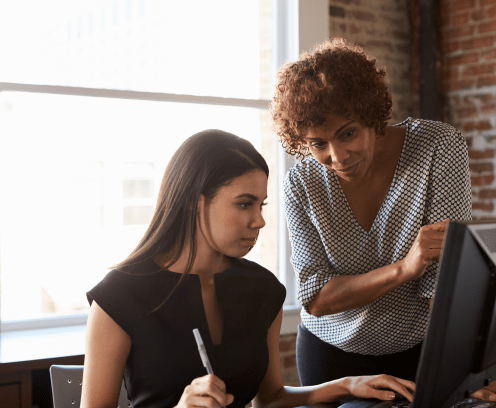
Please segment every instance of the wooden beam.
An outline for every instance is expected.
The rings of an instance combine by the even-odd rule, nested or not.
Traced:
[[[442,105],[440,92],[439,73],[438,29],[437,24],[438,20],[437,5],[437,0],[420,0],[419,15],[419,61],[420,65],[419,80],[420,113],[422,119],[442,120]]]

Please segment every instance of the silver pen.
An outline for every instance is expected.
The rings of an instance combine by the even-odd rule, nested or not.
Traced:
[[[208,357],[204,344],[198,329],[196,328],[192,330],[194,335],[197,343],[200,356],[208,374],[214,374],[213,370]]]

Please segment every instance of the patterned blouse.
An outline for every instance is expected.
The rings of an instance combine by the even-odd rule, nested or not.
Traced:
[[[289,169],[284,185],[284,203],[292,250],[291,261],[297,276],[298,298],[303,307],[301,314],[304,326],[322,340],[345,351],[369,355],[391,354],[409,349],[423,340],[427,329],[429,306],[425,299],[434,297],[438,262],[429,266],[422,277],[408,282],[365,306],[332,315],[316,317],[308,313],[307,306],[324,285],[335,276],[361,274],[401,260],[407,255],[421,227],[446,219],[457,220],[471,220],[471,190],[467,146],[462,134],[450,125],[438,122],[409,118],[396,126],[407,126],[406,136],[391,186],[370,230],[366,232],[355,218],[345,198],[337,176],[311,157]]]

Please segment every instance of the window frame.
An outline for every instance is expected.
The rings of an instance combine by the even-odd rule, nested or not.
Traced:
[[[323,40],[329,36],[328,0],[272,0],[271,8],[272,40],[272,85],[275,84],[277,69],[287,61],[296,60],[301,50],[308,50],[316,43]],[[251,108],[262,110],[269,110],[270,101],[265,99],[249,99],[147,92],[47,85],[40,85],[0,82],[0,93],[5,91],[37,93],[138,100],[148,101],[214,105]],[[286,286],[287,296],[283,312],[281,334],[295,334],[301,320],[300,315],[301,307],[297,302],[295,273],[290,262],[291,250],[282,202],[280,202],[278,220],[279,258],[279,279]],[[88,314],[86,312],[63,316],[4,322],[0,320],[0,332],[6,332],[23,330],[51,328],[86,324]],[[286,173],[296,162],[294,158],[286,155],[282,146],[278,153],[279,172],[278,191],[282,192],[282,184]]]

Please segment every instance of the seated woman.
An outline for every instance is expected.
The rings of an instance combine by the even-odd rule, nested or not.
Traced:
[[[291,261],[297,275],[298,297],[302,305],[302,320],[297,339],[297,364],[302,385],[312,385],[350,375],[370,375],[384,372],[414,381],[424,335],[427,329],[430,298],[434,297],[436,274],[447,220],[471,220],[471,191],[467,146],[464,138],[458,130],[445,123],[409,118],[395,125],[387,125],[391,115],[392,102],[386,81],[386,72],[376,66],[375,59],[364,53],[362,48],[337,37],[317,45],[312,52],[302,54],[299,59],[281,68],[271,109],[276,131],[288,153],[303,160],[289,170],[285,180],[284,195],[285,209],[292,249]],[[473,395],[483,399],[495,398],[496,382]]]
[[[413,382],[385,375],[344,378],[311,387],[284,387],[280,367],[279,340],[285,289],[273,274],[258,264],[242,259],[256,243],[259,232],[265,223],[262,213],[267,194],[268,167],[263,158],[247,140],[215,129],[194,134],[182,144],[170,161],[164,175],[154,215],[146,233],[132,253],[87,294],[91,305],[87,328],[85,361],[81,407],[116,407],[123,376],[134,407],[243,407],[253,399],[257,406],[289,407],[337,400],[350,395],[392,400],[395,391],[412,400]],[[206,375],[193,333],[194,328],[199,329],[215,374]]]

